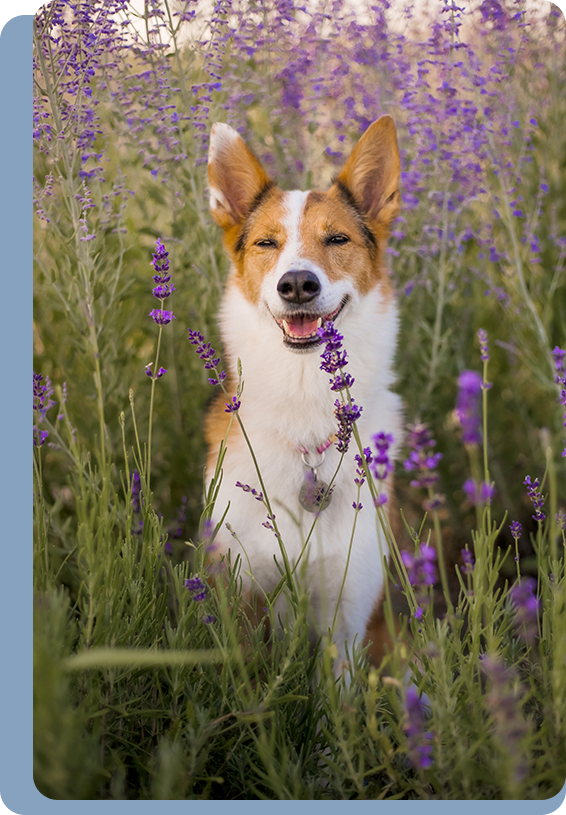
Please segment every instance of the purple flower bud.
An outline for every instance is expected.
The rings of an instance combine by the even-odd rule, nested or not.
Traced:
[[[370,466],[370,470],[376,479],[382,481],[386,479],[389,473],[393,471],[394,467],[388,455],[388,451],[394,440],[392,435],[383,431],[372,436],[371,438],[376,448],[376,452],[373,456]]]
[[[469,501],[475,504],[486,503],[490,503],[495,494],[495,485],[484,482],[483,481],[479,487],[473,479],[467,479],[462,488],[466,495]]]
[[[205,343],[204,337],[200,332],[188,329],[188,338],[190,343],[196,346],[195,351],[204,362],[205,369],[215,371],[216,377],[209,378],[209,383],[216,386],[225,380],[227,375],[224,371],[219,372],[218,367],[220,360],[215,357],[216,352],[209,343]]]
[[[169,297],[175,290],[174,284],[171,283],[170,285],[166,285],[161,284],[156,287],[152,290],[153,296],[158,299],[163,300]]]
[[[190,598],[196,602],[202,602],[206,597],[206,586],[202,579],[197,574],[194,577],[190,578],[185,581],[185,586],[193,596]]]
[[[353,429],[354,422],[360,418],[362,409],[355,404],[341,403],[338,399],[335,402],[335,415],[338,420],[339,427],[337,435],[337,442],[336,446],[339,453],[345,453],[348,449],[351,436]]]
[[[39,425],[45,418],[47,410],[56,404],[51,398],[54,389],[51,384],[49,377],[46,377],[45,384],[41,384],[43,380],[43,375],[33,373],[33,408],[35,424],[33,426],[33,446],[42,447],[48,437],[48,431],[39,429]]]
[[[436,551],[431,547],[426,544],[421,544],[419,554],[412,555],[405,550],[401,551],[401,557],[407,571],[410,584],[419,592],[432,585],[436,582],[436,569],[435,565],[436,555]]]
[[[483,329],[478,330],[478,336],[480,345],[481,358],[482,362],[489,361],[489,354],[487,338],[487,332]]]
[[[172,312],[173,311],[161,310],[154,309],[150,312],[149,316],[151,316],[156,324],[162,326],[169,324],[173,319],[176,319]]]
[[[131,475],[131,498],[133,511],[137,513],[141,512],[141,481],[139,472],[136,470],[134,470]]]
[[[546,516],[543,510],[544,504],[544,499],[540,492],[540,483],[538,477],[531,483],[531,477],[527,475],[523,483],[527,488],[527,492],[533,504],[536,513],[532,517],[539,522],[543,522]]]
[[[425,769],[432,765],[432,746],[429,742],[432,738],[432,733],[425,731],[425,720],[426,710],[425,705],[414,685],[410,685],[407,690],[405,704],[405,718],[404,729],[407,736],[407,750],[410,763],[417,768]]]
[[[538,614],[540,602],[535,593],[537,585],[537,581],[531,577],[523,577],[520,583],[516,583],[512,588],[510,594],[510,599],[515,611],[514,622],[516,628],[526,642],[530,644],[534,642],[537,636],[538,630]]]
[[[442,457],[442,452],[432,453],[432,449],[436,443],[432,438],[430,431],[425,424],[419,422],[409,426],[407,441],[410,450],[409,457],[405,460],[403,465],[406,471],[416,473],[417,477],[410,481],[410,485],[416,488],[428,488],[433,486],[440,478],[439,474],[435,471]],[[429,497],[423,502],[423,506],[428,512],[439,507],[444,501],[444,497],[439,494],[434,496],[434,500]]]
[[[463,371],[459,378],[459,391],[456,408],[456,415],[462,427],[463,433],[462,437],[465,444],[477,444],[481,443],[480,417],[479,414],[480,396],[482,389],[482,379],[479,374],[474,371]]]
[[[465,574],[471,574],[473,571],[475,562],[472,553],[467,549],[463,549],[461,552],[462,558],[465,566],[461,567],[461,571]]]
[[[230,413],[234,413],[238,411],[241,405],[241,401],[240,403],[235,396],[232,399],[231,403],[225,403],[226,407],[225,408],[225,412]]]
[[[259,501],[263,501],[264,496],[262,492],[255,489],[246,484],[243,484],[238,480],[235,485],[240,488],[245,492],[249,492]]]

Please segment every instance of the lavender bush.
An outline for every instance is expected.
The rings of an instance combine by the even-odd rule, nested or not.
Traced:
[[[494,0],[459,5],[441,0],[428,7],[377,0],[373,4],[218,1],[210,7],[191,0],[146,0],[142,8],[125,0],[54,0],[37,12],[34,27],[35,252],[34,413],[33,417],[36,624],[34,776],[39,789],[51,798],[211,799],[546,798],[560,790],[566,777],[566,722],[565,439],[566,212],[560,193],[566,182],[566,111],[565,20],[556,6]],[[409,424],[395,488],[402,515],[391,529],[384,510],[391,473],[389,428],[374,428],[373,439],[360,439],[356,423],[361,412],[340,334],[330,323],[321,329],[321,368],[332,376],[339,450],[356,448],[358,485],[368,481],[374,507],[355,502],[351,516],[374,510],[392,545],[385,611],[394,646],[381,667],[370,667],[360,646],[351,655],[351,684],[334,681],[332,631],[312,655],[306,633],[307,601],[280,539],[282,583],[261,609],[248,609],[239,591],[242,562],[226,563],[220,580],[209,561],[226,508],[216,504],[225,445],[202,507],[202,419],[207,400],[225,382],[215,316],[227,268],[217,229],[209,216],[205,160],[211,123],[226,120],[242,134],[284,188],[322,186],[330,181],[367,125],[387,111],[397,122],[402,160],[402,208],[387,251],[401,311],[402,352],[398,357],[399,383]],[[278,537],[277,520],[258,468],[256,484],[242,486],[242,499],[264,502],[267,527]],[[282,591],[290,600],[285,632],[274,635],[273,603]],[[225,403],[231,420],[241,424],[242,370],[237,396]]]

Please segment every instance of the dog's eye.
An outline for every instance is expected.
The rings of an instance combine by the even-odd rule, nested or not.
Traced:
[[[275,241],[271,239],[265,238],[266,239],[261,239],[257,241],[256,241],[254,245],[260,247],[264,248],[273,247],[277,247],[277,243]]]
[[[350,239],[344,235],[331,235],[326,240],[327,245],[343,245],[349,242]]]

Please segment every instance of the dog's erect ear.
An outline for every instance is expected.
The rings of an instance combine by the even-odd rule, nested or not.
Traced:
[[[212,126],[208,159],[208,175],[210,190],[210,210],[215,221],[224,229],[241,222],[249,210],[255,199],[270,182],[269,177],[256,157],[248,148],[237,132],[224,123],[216,123]]]
[[[354,148],[342,170],[336,180],[349,190],[357,204],[371,220],[378,220],[388,225],[399,212],[401,202],[399,189],[400,179],[400,159],[394,121],[389,115],[383,115],[367,129]]]

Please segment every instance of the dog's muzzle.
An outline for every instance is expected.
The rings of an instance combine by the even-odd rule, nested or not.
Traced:
[[[278,294],[285,303],[285,318],[275,318],[283,333],[284,343],[293,350],[300,351],[314,350],[321,342],[316,331],[327,322],[335,319],[345,306],[348,297],[343,298],[338,307],[328,314],[321,313],[316,306],[316,301],[321,291],[321,282],[314,272],[307,270],[289,270],[283,274],[277,285]]]

